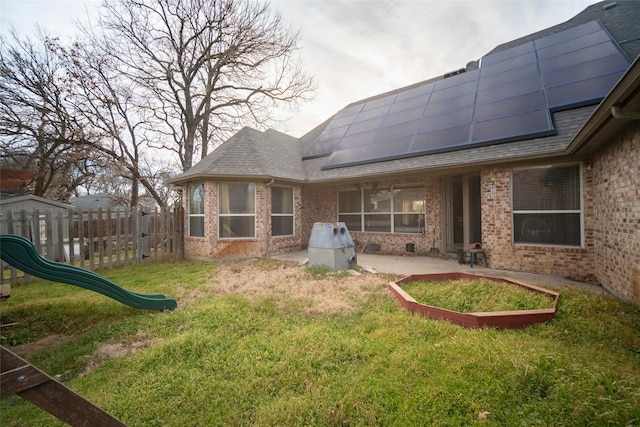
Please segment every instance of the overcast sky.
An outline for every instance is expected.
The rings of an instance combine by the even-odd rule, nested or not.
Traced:
[[[271,0],[272,8],[281,14],[285,23],[293,28],[302,30],[301,51],[306,71],[314,77],[319,87],[314,100],[303,105],[298,112],[288,113],[286,121],[273,127],[295,136],[301,136],[352,102],[425,80],[464,67],[467,62],[479,59],[497,45],[524,36],[570,19],[596,1],[574,0],[489,0],[485,1],[439,0],[372,1],[304,0]],[[86,19],[87,14],[95,14],[101,0],[0,0],[0,31],[6,34],[13,26],[20,35],[32,33],[37,23],[52,34],[67,36],[74,33],[74,21]]]

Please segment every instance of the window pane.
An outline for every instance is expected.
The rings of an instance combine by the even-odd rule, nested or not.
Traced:
[[[192,237],[204,237],[204,216],[189,216],[189,235]]]
[[[252,183],[224,183],[220,185],[220,191],[219,200],[220,214],[255,214],[255,185]]]
[[[365,217],[365,231],[378,232],[391,232],[391,214],[366,214]]]
[[[204,214],[204,191],[203,184],[199,184],[201,185],[190,186],[189,201],[189,214]]]
[[[293,235],[293,216],[272,216],[272,236],[278,236]]]
[[[580,168],[578,164],[569,166],[557,166],[542,168],[535,168],[513,171],[513,210],[580,210]]]
[[[272,214],[293,214],[293,188],[272,187]]]
[[[416,187],[414,188],[409,188],[395,189],[393,193],[394,203],[394,212],[424,212],[424,187]]]
[[[338,209],[340,213],[352,213],[361,212],[361,205],[360,194],[361,194],[359,190],[353,190],[351,191],[342,191],[338,193]]]
[[[395,214],[394,217],[394,233],[424,233],[424,224],[423,215],[419,214]]]
[[[219,238],[251,238],[255,237],[255,216],[221,216],[219,219]]]
[[[521,243],[550,244],[579,246],[581,243],[581,222],[579,213],[547,213],[543,214],[514,214],[514,239],[515,243]]]
[[[339,222],[344,222],[347,227],[348,231],[362,231],[361,220],[361,215],[350,215],[340,214],[339,217]]]
[[[391,212],[391,190],[371,190],[369,189],[364,191],[364,212]],[[390,225],[390,218],[389,223]]]

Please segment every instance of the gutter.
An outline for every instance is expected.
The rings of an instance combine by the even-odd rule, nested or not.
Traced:
[[[615,105],[611,107],[611,113],[614,118],[624,120],[640,120],[640,112],[623,112],[621,107],[617,105]]]

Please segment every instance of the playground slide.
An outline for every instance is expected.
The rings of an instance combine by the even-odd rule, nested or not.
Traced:
[[[16,268],[28,274],[49,280],[73,285],[102,294],[128,306],[140,309],[155,310],[174,310],[177,306],[177,302],[173,299],[167,298],[163,295],[140,294],[126,290],[94,272],[78,267],[45,259],[37,251],[30,241],[20,236],[2,234],[0,238],[0,258]]]

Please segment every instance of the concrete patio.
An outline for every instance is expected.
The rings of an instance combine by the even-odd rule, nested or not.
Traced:
[[[484,262],[471,268],[469,264],[459,264],[456,258],[411,255],[407,256],[367,254],[358,254],[358,265],[363,268],[368,267],[377,272],[395,274],[406,276],[413,274],[423,274],[453,272],[461,272],[517,279],[539,286],[552,288],[560,291],[564,288],[580,288],[601,294],[610,294],[603,287],[572,280],[561,276],[501,270],[484,267]],[[271,256],[275,259],[295,261],[305,264],[308,259],[307,250]]]

